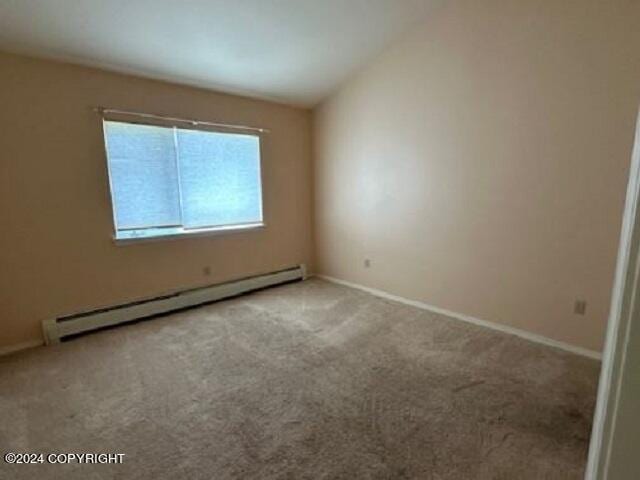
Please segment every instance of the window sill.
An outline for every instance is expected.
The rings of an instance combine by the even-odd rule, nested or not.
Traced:
[[[114,237],[114,241],[116,245],[125,245],[166,240],[173,240],[181,238],[190,238],[206,236],[211,236],[244,232],[262,229],[266,225],[263,223],[251,223],[253,224],[232,225],[208,228],[192,229],[185,229],[178,227],[169,231],[159,229],[146,231],[142,230],[133,231],[117,232]]]

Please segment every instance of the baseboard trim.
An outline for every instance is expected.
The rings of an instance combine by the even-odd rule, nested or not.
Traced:
[[[9,354],[28,349],[38,347],[44,345],[44,341],[39,339],[37,340],[32,340],[11,345],[0,347],[0,356],[8,355]]]
[[[513,327],[496,323],[438,307],[422,302],[395,295],[384,291],[325,275],[320,274],[316,274],[315,277],[337,284],[360,290],[382,298],[394,301],[439,314],[468,323],[513,335],[534,342],[566,351],[575,354],[598,360],[602,359],[601,353],[559,341],[550,338]]]

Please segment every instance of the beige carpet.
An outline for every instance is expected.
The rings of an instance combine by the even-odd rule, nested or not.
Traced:
[[[83,337],[53,348],[41,348],[0,359],[0,450],[19,452],[64,452],[125,453],[123,465],[0,465],[0,479],[352,479],[506,480],[581,479],[585,462],[599,366],[597,362],[317,280],[311,280],[268,290],[192,310]]]

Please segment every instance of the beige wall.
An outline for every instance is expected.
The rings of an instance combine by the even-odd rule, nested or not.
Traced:
[[[185,287],[191,287],[312,261],[310,112],[304,110],[64,64],[0,54],[0,347],[41,338],[40,320],[53,316],[118,303]],[[89,107],[97,105],[271,128],[263,144],[264,201],[266,228],[261,231],[220,236],[163,241],[116,247],[111,239],[113,229],[100,119]],[[211,266],[211,276],[203,275],[203,266]]]
[[[486,0],[451,0],[447,6],[350,80],[314,112],[317,268],[319,272],[469,315],[515,327],[590,349],[601,350],[608,309],[636,114],[640,98],[640,2],[627,0]],[[589,301],[586,317],[573,315],[573,303],[577,297]],[[363,268],[363,258],[371,258],[371,268]]]

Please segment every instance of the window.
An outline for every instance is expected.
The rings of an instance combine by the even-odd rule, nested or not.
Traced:
[[[208,231],[243,229],[262,225],[262,198],[260,174],[260,137],[252,134],[224,132],[104,120],[104,128],[115,228],[115,237],[122,240],[187,234]]]

